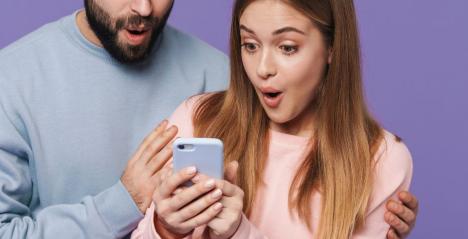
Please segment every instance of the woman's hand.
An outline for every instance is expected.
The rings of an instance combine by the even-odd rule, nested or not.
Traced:
[[[225,176],[227,180],[218,180],[216,184],[217,184],[217,188],[221,189],[223,193],[223,196],[220,202],[222,203],[223,207],[222,211],[213,219],[208,223],[209,233],[210,238],[215,239],[222,239],[229,238],[234,235],[238,228],[241,222],[242,218],[243,201],[244,193],[242,189],[235,184],[237,172],[238,164],[236,161],[230,163],[226,169]]]
[[[205,224],[215,218],[222,209],[222,205],[219,201],[222,197],[222,191],[216,188],[216,182],[212,179],[201,180],[190,187],[180,190],[176,194],[175,192],[185,182],[192,179],[197,173],[196,167],[190,167],[173,174],[171,172],[172,170],[167,168],[160,171],[156,189],[153,195],[153,201],[155,205],[155,227],[158,228],[164,227],[165,230],[173,234],[181,236],[190,234],[195,228]]]

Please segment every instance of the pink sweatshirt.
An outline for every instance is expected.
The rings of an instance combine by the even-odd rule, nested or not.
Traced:
[[[308,140],[307,138],[290,135],[270,130],[270,140],[269,155],[263,181],[267,184],[259,190],[250,218],[243,217],[240,227],[232,238],[238,239],[271,238],[316,238],[315,234],[320,218],[320,207],[321,195],[317,192],[313,194],[311,203],[312,215],[312,230],[308,229],[306,225],[298,219],[294,213],[290,214],[288,208],[288,194],[291,183],[297,168],[304,159]],[[355,232],[352,238],[366,238],[373,239],[386,237],[389,226],[384,220],[385,204],[390,198],[396,198],[397,192],[409,189],[412,173],[412,161],[410,153],[404,144],[396,141],[393,135],[385,131],[385,138],[375,157],[378,161],[375,173],[375,181],[364,227],[359,231]],[[194,104],[200,97],[194,97],[181,104],[173,114],[169,121],[179,127],[179,137],[193,137],[193,127],[191,119]],[[131,238],[148,239],[160,239],[153,223],[154,211],[154,205],[150,206],[144,218],[133,233]],[[197,228],[189,238],[199,238],[204,228]]]

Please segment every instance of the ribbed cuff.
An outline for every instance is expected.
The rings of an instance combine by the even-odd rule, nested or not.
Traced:
[[[114,185],[110,188],[97,195],[94,199],[96,207],[105,224],[114,235],[119,238],[124,236],[131,232],[136,227],[138,223],[144,216],[141,212],[124,186],[119,179],[119,182]]]
[[[237,230],[231,238],[232,239],[245,239],[250,237],[250,233],[251,225],[249,221],[245,216],[246,215],[242,214],[241,222]]]

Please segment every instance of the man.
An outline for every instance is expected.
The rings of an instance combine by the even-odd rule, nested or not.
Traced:
[[[154,175],[172,155],[168,145],[176,133],[176,128],[166,129],[164,123],[138,145],[142,138],[154,129],[154,124],[163,120],[186,98],[195,94],[223,89],[227,86],[228,70],[227,57],[204,43],[165,25],[173,4],[173,0],[85,0],[85,11],[79,11],[41,28],[0,51],[0,238],[122,238],[132,231],[149,205],[154,188]],[[397,203],[397,208],[389,214],[389,220],[401,227],[392,226],[397,236],[407,233],[414,220],[405,216],[416,211]],[[417,200],[408,194],[411,202]]]

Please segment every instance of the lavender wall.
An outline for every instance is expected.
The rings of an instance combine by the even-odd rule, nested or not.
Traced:
[[[421,205],[417,226],[410,238],[468,238],[468,186],[468,119],[468,95],[468,24],[468,1],[464,0],[437,1],[433,0],[361,0],[356,2],[360,25],[363,48],[364,71],[367,97],[372,111],[387,129],[402,136],[413,154],[415,168],[412,190],[420,199]],[[82,1],[44,0],[39,1],[27,0],[3,0],[0,9],[0,48],[47,22],[68,14],[82,6]],[[174,25],[203,39],[221,50],[226,51],[230,9],[233,0],[198,0],[196,1],[177,1],[170,22]]]

